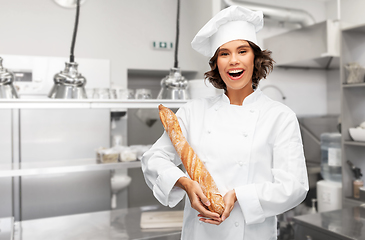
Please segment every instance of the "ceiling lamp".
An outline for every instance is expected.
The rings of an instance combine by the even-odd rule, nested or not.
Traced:
[[[71,47],[70,62],[65,62],[65,69],[59,73],[55,74],[54,79],[54,85],[50,92],[48,96],[49,98],[74,99],[83,99],[87,98],[86,92],[84,87],[86,83],[86,79],[78,71],[78,64],[74,60],[74,49],[77,32],[78,22],[79,18],[80,4],[80,0],[77,0],[76,17],[74,30],[72,42]]]
[[[178,66],[178,54],[179,32],[179,26],[180,4],[180,0],[178,0],[177,5],[177,15],[176,28],[175,51],[175,56],[174,67],[170,69],[170,73],[166,77],[161,80],[161,89],[158,95],[157,99],[165,99],[182,100],[189,99],[187,90],[188,86],[188,82],[182,75],[179,67]]]
[[[63,7],[68,8],[76,8],[77,6],[77,0],[54,0],[57,4]],[[80,3],[80,5],[84,3],[87,0],[81,0]]]
[[[19,98],[18,94],[13,85],[13,82],[15,78],[13,73],[4,68],[3,67],[2,62],[3,60],[0,56],[0,98],[3,99]]]

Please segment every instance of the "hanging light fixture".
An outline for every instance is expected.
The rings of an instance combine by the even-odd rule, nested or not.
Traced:
[[[13,73],[4,68],[2,64],[3,59],[0,56],[0,98],[3,99],[19,98],[19,97],[16,90],[13,85],[13,82],[15,78]]]
[[[70,62],[65,62],[65,69],[59,73],[55,74],[54,79],[54,85],[50,92],[48,96],[49,98],[76,99],[83,99],[87,98],[86,92],[85,90],[86,78],[81,75],[78,71],[78,64],[74,60],[74,51],[75,43],[77,32],[79,18],[80,4],[80,0],[77,0],[76,13],[75,25],[74,29],[72,42],[71,47]]]
[[[179,33],[179,26],[180,4],[180,0],[177,0],[177,10],[176,31],[175,48],[174,63],[174,67],[170,69],[170,73],[166,77],[161,80],[161,89],[158,95],[157,99],[165,99],[182,100],[189,99],[187,90],[188,86],[188,81],[182,76],[180,68],[178,66],[178,55]]]
[[[76,8],[77,6],[77,0],[54,0],[57,4],[63,7],[68,8]],[[80,3],[80,5],[84,3],[87,0],[81,0]]]

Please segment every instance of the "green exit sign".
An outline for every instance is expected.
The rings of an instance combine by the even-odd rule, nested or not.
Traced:
[[[157,41],[153,41],[153,48],[156,49],[164,49],[169,50],[173,49],[173,43],[171,42]]]

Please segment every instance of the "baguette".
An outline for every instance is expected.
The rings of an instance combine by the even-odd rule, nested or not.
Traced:
[[[165,129],[169,136],[172,143],[181,159],[184,166],[191,179],[199,183],[205,196],[209,199],[210,203],[209,210],[217,213],[221,216],[224,210],[224,203],[222,195],[219,192],[215,182],[210,174],[207,170],[202,162],[184,137],[176,115],[169,109],[160,104],[159,107],[159,113],[161,121]]]

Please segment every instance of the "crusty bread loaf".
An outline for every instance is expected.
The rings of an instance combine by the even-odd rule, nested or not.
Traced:
[[[164,105],[159,105],[159,113],[161,121],[173,144],[182,161],[183,164],[189,175],[191,179],[198,182],[202,188],[203,192],[210,202],[209,210],[217,213],[222,216],[224,209],[224,202],[222,196],[219,192],[217,187],[212,177],[205,167],[203,163],[196,154],[183,135],[178,120],[176,116],[170,109],[163,106]]]

